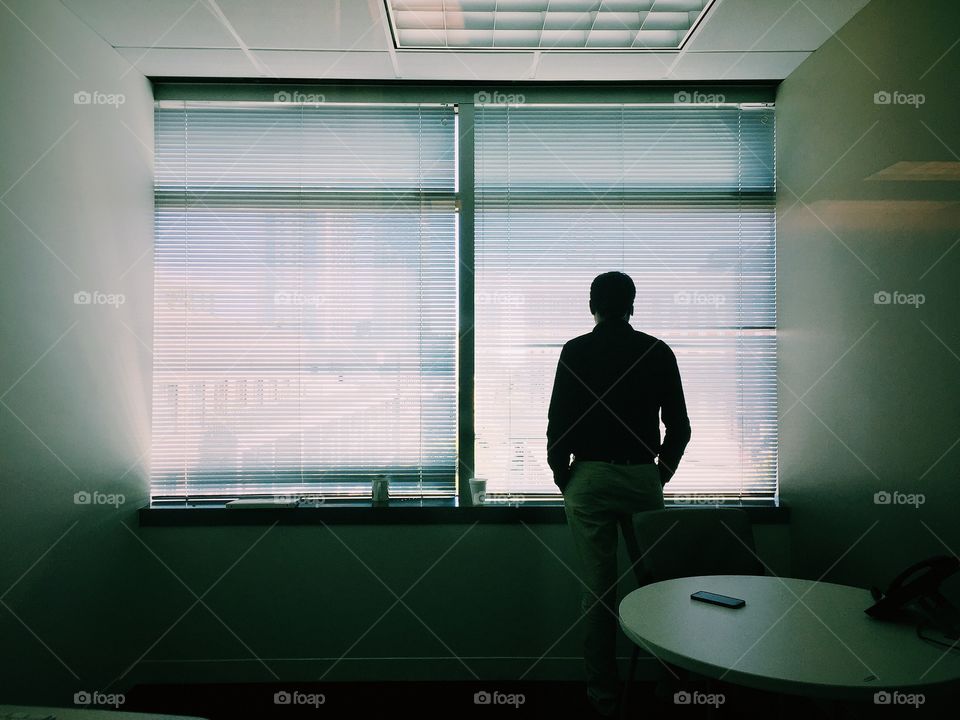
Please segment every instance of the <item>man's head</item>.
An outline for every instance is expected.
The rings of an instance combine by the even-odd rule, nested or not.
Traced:
[[[636,294],[635,284],[629,276],[621,272],[611,271],[597,276],[591,284],[589,306],[590,311],[595,317],[598,322],[608,319],[628,317],[633,314],[633,305]]]

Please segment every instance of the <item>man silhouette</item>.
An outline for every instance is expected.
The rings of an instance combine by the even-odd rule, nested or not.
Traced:
[[[584,586],[581,602],[585,631],[584,651],[588,699],[600,715],[615,715],[619,696],[616,657],[617,610],[616,604],[618,521],[639,511],[664,508],[662,487],[672,478],[690,437],[691,431],[675,354],[665,342],[633,329],[629,323],[637,290],[631,278],[622,272],[608,272],[597,276],[591,284],[589,306],[596,323],[593,331],[568,341],[561,350],[549,410],[547,435],[549,464],[563,497]],[[662,445],[660,441],[660,419],[666,426]]]

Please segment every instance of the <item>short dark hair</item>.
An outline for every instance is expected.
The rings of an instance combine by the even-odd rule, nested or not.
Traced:
[[[636,289],[633,280],[626,274],[616,271],[612,271],[598,275],[591,284],[589,305],[591,313],[597,314],[603,317],[620,317],[633,312],[633,305],[636,295]]]

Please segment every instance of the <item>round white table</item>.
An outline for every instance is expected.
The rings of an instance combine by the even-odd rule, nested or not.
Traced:
[[[619,605],[620,626],[631,641],[664,661],[703,676],[763,690],[828,699],[862,699],[879,691],[915,693],[931,686],[960,681],[960,650],[950,651],[917,638],[914,625],[876,621],[863,612],[873,601],[868,590],[824,582],[764,576],[724,576],[683,577],[646,585],[628,594]],[[691,600],[691,593],[702,590],[745,599],[745,607],[732,609]]]

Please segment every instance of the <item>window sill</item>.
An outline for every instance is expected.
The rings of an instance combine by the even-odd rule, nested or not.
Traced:
[[[276,508],[228,509],[223,505],[168,506],[164,507],[150,506],[139,509],[139,524],[143,527],[235,526],[280,524],[285,525],[370,525],[393,524],[415,525],[484,523],[489,524],[564,524],[566,520],[562,502],[552,503],[519,504],[471,507],[458,507],[452,504],[398,504],[385,507],[375,507],[368,503],[358,504],[328,505],[310,508]],[[789,509],[782,504],[742,506],[754,524],[786,524],[789,520]],[[668,509],[688,506],[667,504]]]

